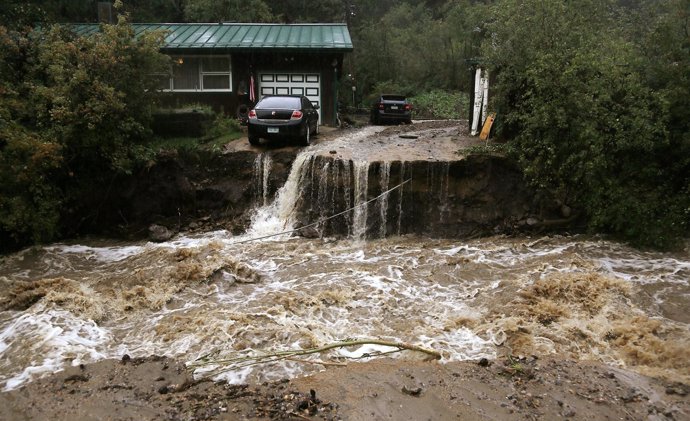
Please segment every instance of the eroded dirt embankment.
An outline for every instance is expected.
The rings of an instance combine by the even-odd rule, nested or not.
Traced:
[[[305,225],[342,211],[356,203],[358,169],[365,162],[367,174],[366,197],[371,198],[405,180],[409,181],[405,186],[391,193],[384,204],[387,221],[376,218],[376,211],[368,212],[367,236],[380,236],[381,232],[399,234],[411,233],[457,238],[540,228],[542,219],[561,218],[553,204],[535,200],[535,196],[525,185],[519,169],[509,160],[498,155],[467,154],[468,148],[482,144],[479,140],[465,135],[466,128],[461,121],[417,122],[406,126],[372,127],[322,132],[315,144],[306,150],[314,155],[302,179],[303,200],[297,202],[298,224]],[[104,226],[112,226],[122,231],[144,233],[149,224],[162,224],[172,231],[223,228],[236,232],[246,229],[253,208],[272,199],[287,179],[296,156],[305,149],[293,146],[271,145],[259,148],[250,146],[243,138],[226,145],[223,153],[164,154],[154,166],[123,182],[101,216]],[[319,235],[347,235],[351,227],[346,215],[320,231]],[[319,196],[330,200],[319,204]]]

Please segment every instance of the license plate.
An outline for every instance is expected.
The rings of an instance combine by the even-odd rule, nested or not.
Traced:
[[[268,133],[277,133],[279,132],[279,128],[275,127],[268,127],[267,130]]]
[[[393,110],[398,110],[398,106],[394,105],[393,104],[390,108]]]

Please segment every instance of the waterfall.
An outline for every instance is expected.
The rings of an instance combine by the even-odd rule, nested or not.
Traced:
[[[398,218],[397,223],[397,235],[400,236],[401,234],[401,229],[403,214],[403,199],[404,185],[399,188],[397,208],[397,214]],[[400,174],[400,178],[399,182],[402,183],[405,181],[405,161],[401,162]]]
[[[313,161],[313,152],[302,152],[296,157],[286,183],[278,190],[275,200],[270,204],[257,209],[253,215],[251,225],[247,233],[252,237],[258,237],[275,234],[293,229],[296,221],[295,217],[297,203],[304,185],[303,180]]]
[[[379,234],[381,238],[385,238],[387,231],[387,218],[388,204],[389,192],[379,199],[380,230]],[[389,190],[391,161],[381,162],[380,171],[379,184],[382,192]]]
[[[364,204],[367,202],[368,184],[368,172],[370,164],[369,161],[354,161],[354,206],[352,224],[353,237],[358,240],[366,240],[368,206]]]
[[[349,209],[352,207],[351,194],[352,190],[350,180],[352,179],[352,175],[350,162],[343,162],[343,166],[342,179],[344,180],[343,185],[343,191],[342,196],[344,200],[344,209]],[[353,217],[351,212],[347,212],[345,216],[345,222],[348,228],[348,235],[351,236],[353,235],[352,226],[353,228]]]
[[[254,164],[254,194],[257,203],[261,206],[268,206],[268,199],[269,177],[272,164],[272,159],[270,155],[266,153],[260,153],[256,158]]]
[[[297,227],[323,221],[311,228],[312,232],[319,236],[335,234],[345,235],[356,240],[366,240],[369,217],[380,223],[377,231],[369,233],[377,237],[389,236],[388,220],[390,193],[381,196],[376,204],[369,204],[369,172],[371,164],[368,160],[346,160],[325,158],[310,149],[301,153],[296,157],[286,182],[277,192],[272,203],[268,203],[268,178],[272,166],[271,156],[263,154],[257,157],[254,164],[256,194],[258,207],[254,211],[247,235],[255,238],[268,236],[293,230]],[[391,162],[381,162],[377,182],[379,191],[386,192],[391,186]],[[397,231],[401,231],[402,190],[397,197]],[[371,216],[369,211],[371,205]]]
[[[441,164],[441,170],[439,176],[439,195],[438,199],[440,204],[439,209],[440,216],[439,221],[442,223],[447,221],[450,212],[448,199],[449,195],[449,176],[450,162],[445,162]]]

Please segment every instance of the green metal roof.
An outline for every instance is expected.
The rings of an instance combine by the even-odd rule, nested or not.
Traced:
[[[145,31],[161,30],[168,32],[162,49],[179,50],[184,49],[207,50],[242,50],[265,49],[326,51],[353,51],[353,45],[347,26],[343,24],[262,24],[234,23],[212,23],[190,24],[179,23],[151,24],[136,23],[132,25],[137,35]],[[71,26],[78,35],[89,35],[99,31],[100,24],[75,24]]]

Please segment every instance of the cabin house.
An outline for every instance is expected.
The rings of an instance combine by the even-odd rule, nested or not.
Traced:
[[[172,57],[173,64],[169,74],[161,75],[160,90],[171,93],[164,99],[171,106],[195,103],[209,104],[217,111],[240,116],[264,95],[280,94],[305,95],[320,108],[321,124],[334,125],[336,118],[338,81],[342,74],[343,55],[354,50],[346,24],[282,24],[214,23],[189,24],[183,23],[153,24],[132,24],[136,34],[146,31],[164,31],[168,34],[160,51]],[[73,28],[78,35],[87,35],[99,31],[99,24],[76,24]]]

